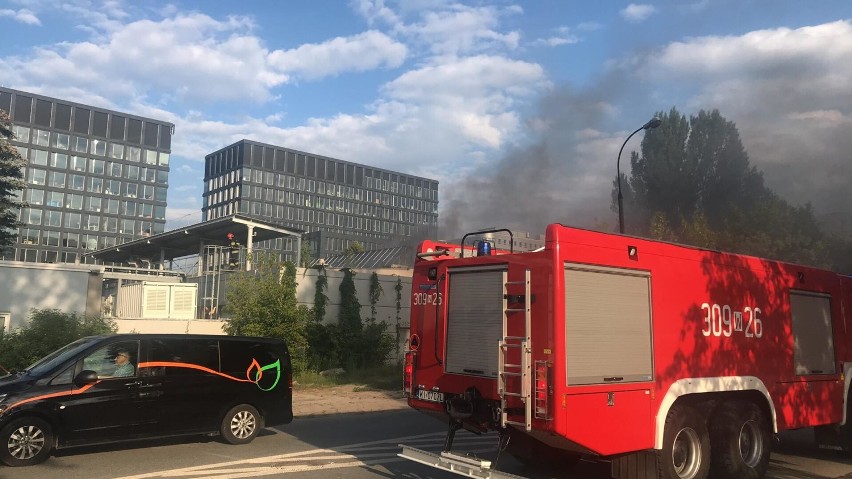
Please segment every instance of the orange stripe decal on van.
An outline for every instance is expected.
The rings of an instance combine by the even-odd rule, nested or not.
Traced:
[[[144,362],[139,364],[139,368],[162,367],[174,367],[199,370],[208,373],[220,376],[236,381],[253,383],[255,382],[248,379],[242,379],[228,375],[206,367],[194,364],[177,362],[154,361],[152,362]]]
[[[19,401],[11,404],[5,410],[0,413],[12,410],[14,408],[27,403],[51,398],[76,395],[85,392],[100,381],[96,381],[81,388],[76,390],[66,391],[55,393],[53,393],[37,396]]]

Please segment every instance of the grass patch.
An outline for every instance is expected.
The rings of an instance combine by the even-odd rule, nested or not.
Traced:
[[[351,371],[347,370],[343,374],[332,376],[321,376],[317,371],[304,371],[294,376],[295,388],[316,387],[328,387],[351,384],[355,385],[353,391],[382,390],[394,391],[402,389],[402,368],[398,363],[379,367]]]

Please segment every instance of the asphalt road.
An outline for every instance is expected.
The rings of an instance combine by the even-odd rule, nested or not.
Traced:
[[[442,423],[411,410],[372,413],[343,414],[297,419],[290,425],[265,431],[253,443],[243,446],[226,445],[215,438],[192,437],[65,450],[41,465],[27,468],[0,467],[0,479],[133,479],[178,478],[184,479],[215,478],[222,479],[263,477],[297,479],[344,478],[359,479],[397,478],[424,479],[445,479],[462,477],[396,457],[401,443],[436,452],[442,447],[445,431]],[[784,435],[773,456],[768,477],[775,479],[807,479],[852,478],[852,460],[841,459],[835,452],[817,450],[808,431]],[[535,479],[562,477],[569,479],[608,479],[609,468],[606,463],[582,462],[572,472],[558,475],[545,471],[534,471],[507,456],[500,460],[502,470]],[[492,458],[496,445],[496,435],[477,436],[461,430],[457,435],[455,448]]]

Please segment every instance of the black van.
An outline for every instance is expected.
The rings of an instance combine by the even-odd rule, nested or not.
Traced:
[[[53,449],[135,439],[189,434],[218,433],[231,444],[243,444],[252,441],[260,429],[292,422],[292,372],[290,356],[284,341],[270,338],[194,335],[121,334],[83,338],[65,346],[35,363],[25,371],[0,378],[0,461],[11,466],[33,465],[45,460]]]

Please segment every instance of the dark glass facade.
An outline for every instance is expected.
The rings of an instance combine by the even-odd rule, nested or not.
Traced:
[[[321,257],[343,252],[356,240],[368,250],[416,239],[436,229],[438,214],[438,181],[248,140],[242,140],[206,156],[203,221],[239,213],[307,232],[306,238],[313,249],[312,256]],[[258,247],[292,252],[293,246],[286,239],[279,239],[273,244]],[[285,254],[286,259],[293,259],[293,255]]]
[[[79,261],[83,252],[114,246],[129,240],[164,232],[171,142],[174,124],[0,87],[0,109],[10,112],[14,137],[12,143],[27,161],[24,173],[26,185],[21,198],[26,204],[20,211],[19,219],[24,225],[20,227],[17,245],[5,253],[3,259],[46,263]]]

